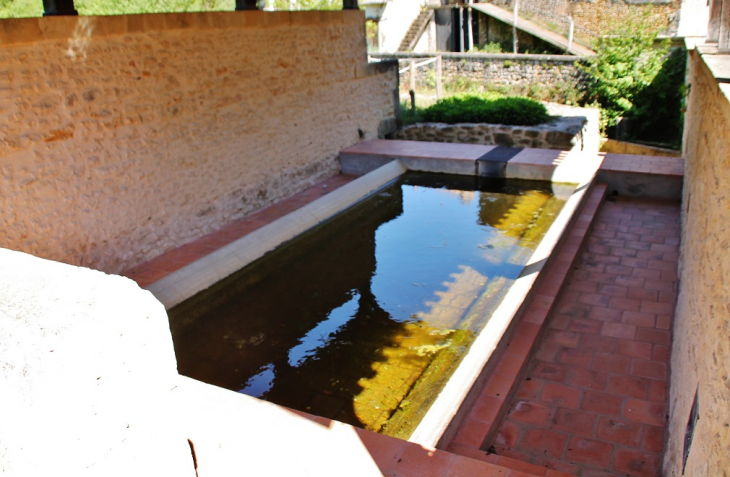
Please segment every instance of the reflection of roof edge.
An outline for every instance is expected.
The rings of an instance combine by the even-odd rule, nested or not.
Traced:
[[[566,51],[568,53],[581,56],[589,56],[596,55],[594,51],[573,41],[569,49],[568,46],[568,40],[560,34],[546,29],[522,17],[518,17],[516,28],[538,38]],[[514,27],[514,17],[513,13],[491,4],[485,3],[474,3],[468,5],[472,8],[509,25]]]

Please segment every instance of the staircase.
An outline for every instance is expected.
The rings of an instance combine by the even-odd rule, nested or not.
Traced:
[[[397,51],[412,51],[429,23],[433,17],[434,11],[428,8],[424,8],[420,12],[416,19],[412,23],[399,46]]]

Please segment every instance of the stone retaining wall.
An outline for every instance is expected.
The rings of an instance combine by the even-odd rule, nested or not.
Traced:
[[[183,244],[339,172],[338,151],[363,139],[381,137],[395,125],[397,76],[394,64],[367,64],[363,11],[325,12],[226,12],[87,17],[50,17],[0,21],[0,246],[70,263],[117,273]]]
[[[582,150],[598,152],[599,135],[597,110],[567,107],[567,106],[551,104],[548,109],[555,119],[545,124],[534,126],[511,126],[495,124],[463,124],[421,123],[405,127],[392,135],[393,139],[480,144],[513,147],[523,147],[578,151]]]
[[[576,88],[580,81],[581,74],[574,64],[580,57],[548,55],[464,54],[443,54],[442,59],[442,77],[444,83],[455,85],[469,81],[475,84],[481,84],[490,88],[497,86],[549,87]],[[435,62],[417,69],[417,88],[435,88],[436,68]],[[407,86],[410,81],[409,70],[400,75],[400,83]],[[399,69],[408,68],[410,59],[399,58]],[[396,55],[376,55],[377,57],[394,58]]]

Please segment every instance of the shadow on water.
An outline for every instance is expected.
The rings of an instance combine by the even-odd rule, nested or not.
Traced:
[[[502,181],[477,184],[474,178],[437,176],[411,175],[302,236],[169,311],[179,371],[187,376],[306,412],[392,435],[407,436],[414,428],[506,290],[506,285],[518,277],[533,247],[537,209],[557,212],[559,205],[542,182],[519,186]],[[446,215],[467,220],[465,225],[441,223]],[[532,218],[525,224],[515,223],[526,215]]]

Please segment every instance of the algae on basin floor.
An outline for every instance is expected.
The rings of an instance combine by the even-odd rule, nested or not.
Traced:
[[[324,224],[294,240],[169,312],[180,373],[289,407],[403,438],[411,433],[460,362],[465,353],[523,267],[550,221],[542,218],[556,214],[562,204],[551,195],[549,184],[484,181],[471,177],[410,174]]]

